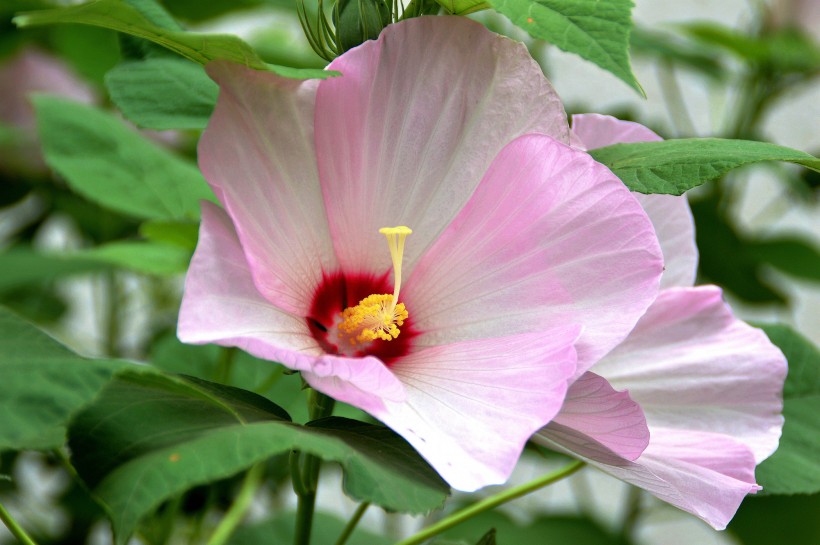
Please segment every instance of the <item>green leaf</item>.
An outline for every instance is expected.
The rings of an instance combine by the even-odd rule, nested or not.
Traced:
[[[129,365],[123,362],[103,360],[88,360],[77,355],[32,325],[22,320],[0,306],[0,377],[0,412],[3,416],[0,426],[0,451],[11,449],[54,449],[64,444],[66,422],[78,411],[93,399],[114,374]]]
[[[577,54],[617,76],[642,95],[644,94],[631,69],[628,52],[630,31],[632,27],[631,12],[633,5],[632,0],[610,0],[603,2],[596,0],[488,0],[494,9],[511,19],[513,23],[527,31],[533,37],[545,40],[568,52]]]
[[[67,259],[59,254],[42,253],[25,246],[20,246],[0,254],[0,294],[19,289],[24,286],[51,281],[72,275],[106,270],[106,267],[98,262],[86,259]]]
[[[72,252],[71,256],[83,260],[87,259],[112,265],[121,268],[144,274],[163,276],[172,276],[186,272],[192,252],[177,245],[149,242],[113,242],[88,249]]]
[[[713,196],[705,199],[692,200],[690,203],[696,226],[695,232],[699,258],[699,276],[701,281],[710,281],[719,285],[750,303],[770,303],[783,304],[787,302],[786,296],[769,283],[765,275],[765,263],[750,252],[751,243],[735,229],[732,223],[722,212],[719,199]],[[731,249],[731,259],[726,259],[727,249]]]
[[[496,545],[496,529],[494,528],[489,531],[478,541],[476,545]]]
[[[140,225],[139,230],[140,235],[151,241],[165,243],[175,245],[192,251],[195,249],[198,239],[199,224],[194,222],[153,220],[155,221],[148,221]]]
[[[292,512],[282,512],[264,521],[240,527],[228,542],[229,545],[289,544],[294,542],[294,522],[296,514]],[[313,529],[311,536],[311,545],[335,545],[344,528],[346,523],[335,516],[320,512],[314,514]],[[393,545],[396,540],[364,530],[359,525],[345,544],[350,545]]]
[[[444,8],[449,14],[458,15],[465,15],[491,8],[492,7],[488,1],[482,0],[436,0],[436,2]]]
[[[183,59],[169,57],[165,58],[149,58],[142,61],[130,61],[121,63],[106,74],[105,83],[112,100],[128,119],[140,127],[158,130],[173,129],[204,129],[215,106],[219,88],[207,75],[202,66]]]
[[[724,67],[715,59],[712,51],[703,47],[698,47],[685,42],[681,42],[678,36],[663,32],[636,27],[631,31],[630,43],[633,56],[645,55],[678,65],[684,66],[688,69],[698,72],[714,80],[721,80],[728,75]]]
[[[679,195],[692,188],[720,177],[731,170],[746,165],[766,161],[781,161],[799,164],[813,170],[820,171],[820,160],[807,153],[789,148],[763,142],[709,138],[694,138],[626,144],[619,144],[591,150],[590,154],[598,161],[610,168],[631,190],[643,193],[657,193]]]
[[[820,543],[820,518],[812,515],[820,512],[820,495],[802,496],[763,496],[756,494],[745,499],[728,527],[728,531],[738,537],[743,545],[801,544],[813,544]]]
[[[789,372],[784,388],[784,411],[785,422],[779,448],[771,457],[761,463],[756,470],[756,479],[763,488],[763,494],[811,494],[820,492],[820,423],[818,416],[820,412],[820,350],[804,337],[785,325],[765,325],[761,326],[772,342],[782,350],[789,364]]]
[[[111,209],[145,219],[197,219],[199,215],[199,200],[204,199],[214,200],[213,194],[196,166],[159,147],[125,126],[116,118],[95,108],[58,98],[41,95],[34,98],[38,127],[47,163],[65,178],[71,187],[88,199]]]
[[[580,545],[627,545],[589,518],[572,516],[541,516],[527,524],[521,524],[504,514],[493,510],[472,518],[445,532],[443,537],[453,540],[463,540],[469,543],[477,543],[485,536],[488,528],[493,528],[498,542],[503,544],[530,545],[542,545],[548,543]]]
[[[749,246],[749,252],[763,262],[768,263],[785,273],[798,278],[815,281],[820,281],[820,252],[809,239],[793,236],[795,237],[782,237],[752,241]]]
[[[816,72],[820,67],[820,47],[810,37],[790,29],[786,29],[758,36],[749,35],[727,26],[711,22],[697,22],[680,25],[682,31],[708,46],[721,48],[750,63],[762,65],[781,72]]]
[[[297,450],[340,463],[345,473],[344,485],[347,493],[360,501],[368,501],[392,510],[415,513],[425,512],[441,505],[448,491],[447,486],[404,440],[386,428],[340,418],[325,419],[304,427],[283,419],[281,410],[265,399],[245,391],[187,378],[128,373],[114,380],[75,421],[70,430],[70,445],[78,471],[107,510],[115,528],[117,544],[123,544],[141,519],[164,501],[194,486],[229,477],[273,456]]]
[[[107,28],[154,42],[184,57],[201,64],[206,64],[211,61],[221,59],[241,64],[255,69],[272,71],[283,77],[299,79],[316,78],[324,79],[339,74],[335,72],[316,69],[297,69],[266,64],[256,54],[249,45],[236,36],[228,35],[192,33],[162,28],[152,23],[135,8],[119,0],[97,0],[84,4],[55,9],[23,13],[15,17],[12,21],[20,28],[61,23],[75,23]]]

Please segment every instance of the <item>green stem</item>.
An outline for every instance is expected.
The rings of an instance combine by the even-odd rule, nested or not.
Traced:
[[[573,474],[586,464],[581,461],[574,461],[564,467],[522,485],[508,489],[497,494],[483,499],[472,505],[454,513],[408,538],[397,543],[396,545],[417,545],[477,515],[549,485]]]
[[[260,485],[264,472],[264,463],[258,463],[250,469],[244,479],[239,492],[236,498],[208,541],[206,545],[222,545],[228,540],[244,518]]]
[[[369,501],[360,504],[350,520],[345,527],[342,533],[334,545],[344,545],[352,534],[358,523],[370,505]]]
[[[274,386],[281,378],[284,375],[285,367],[278,364],[273,371],[254,391],[258,394],[262,395]]]
[[[310,540],[317,488],[321,463],[321,459],[315,455],[305,454],[301,472],[298,468],[299,453],[293,453],[291,460],[291,468],[298,473],[294,477],[294,489],[298,496],[297,513],[294,541],[294,545],[309,545]],[[335,401],[331,398],[312,389],[310,399],[310,407],[309,412],[311,421],[326,417],[332,414]]]
[[[106,304],[105,313],[106,315],[105,345],[104,349],[106,357],[115,358],[119,356],[120,316],[120,292],[116,271],[110,271],[105,275],[106,297]]]
[[[641,514],[642,509],[641,502],[643,494],[641,489],[633,486],[629,489],[623,520],[621,527],[621,535],[624,543],[631,543],[636,526]]]
[[[36,545],[36,543],[12,517],[1,503],[0,506],[0,519],[17,539],[24,545]]]

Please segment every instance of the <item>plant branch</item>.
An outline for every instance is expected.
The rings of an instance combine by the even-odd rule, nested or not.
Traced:
[[[0,505],[0,519],[10,531],[23,545],[36,545],[36,543],[14,519],[1,503]]]

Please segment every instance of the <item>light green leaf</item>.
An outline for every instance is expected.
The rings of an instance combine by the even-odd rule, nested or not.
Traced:
[[[105,83],[112,100],[128,119],[140,127],[159,130],[174,129],[204,129],[215,105],[219,88],[207,75],[202,66],[180,58],[168,57],[124,62],[108,72],[105,77]]]
[[[107,28],[154,42],[184,57],[201,64],[206,64],[212,60],[223,59],[261,70],[270,70],[284,77],[297,79],[318,78],[324,79],[339,73],[317,69],[299,69],[270,65],[261,60],[250,46],[234,35],[206,34],[178,31],[162,28],[148,21],[139,11],[120,0],[96,0],[85,4],[55,9],[23,13],[15,17],[13,21],[17,26],[23,28],[60,23],[75,23]]]
[[[612,73],[640,93],[644,94],[631,69],[628,52],[630,31],[632,27],[631,12],[633,5],[632,0],[608,0],[604,2],[597,0],[488,0],[494,9],[511,19],[513,23],[525,30],[533,37],[545,40],[570,53],[574,53]]]
[[[199,224],[194,222],[152,220],[154,221],[148,221],[140,225],[139,230],[140,235],[151,241],[175,245],[190,250],[191,252],[195,249],[198,239]]]
[[[0,414],[4,415],[0,422],[0,451],[11,449],[52,449],[64,445],[66,422],[79,410],[93,399],[114,374],[128,365],[122,362],[103,360],[88,360],[75,354],[35,327],[0,306],[0,377]]]
[[[449,14],[460,15],[466,15],[483,10],[492,8],[489,2],[484,0],[436,0],[436,2],[444,8]]]
[[[177,245],[149,242],[135,242],[119,241],[71,253],[72,256],[83,260],[88,259],[108,264],[139,273],[162,276],[171,276],[183,273],[187,270],[192,252]]]
[[[235,475],[259,462],[295,449],[341,464],[345,473],[344,486],[347,493],[360,501],[368,501],[389,509],[414,513],[426,512],[441,505],[449,488],[405,441],[387,428],[339,418],[324,419],[302,427],[284,419],[282,411],[265,399],[245,391],[193,379],[129,373],[114,380],[88,408],[77,417],[70,430],[70,445],[75,466],[109,513],[115,528],[117,544],[123,544],[141,519],[164,501],[192,487]]]
[[[47,163],[65,178],[73,189],[88,199],[108,208],[144,219],[197,219],[199,215],[199,200],[204,199],[214,200],[213,194],[195,165],[150,142],[112,116],[97,109],[63,99],[41,95],[34,98],[38,127]]]
[[[781,161],[795,163],[820,172],[820,159],[804,152],[763,142],[709,138],[693,138],[628,144],[618,144],[589,151],[595,159],[611,169],[631,190],[643,193],[657,193],[679,195],[692,188],[720,177],[731,170],[746,165],[766,161]]]
[[[789,364],[789,372],[784,388],[784,411],[785,423],[778,450],[769,458],[761,463],[756,470],[756,479],[763,488],[763,494],[810,494],[820,492],[820,421],[817,416],[820,412],[820,350],[804,337],[785,325],[766,325],[762,327],[772,342],[782,350]]]

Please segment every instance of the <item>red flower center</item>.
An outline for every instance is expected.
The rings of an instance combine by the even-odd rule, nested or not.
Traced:
[[[413,328],[412,317],[405,320],[398,337],[389,341],[378,339],[351,347],[346,337],[340,338],[337,328],[343,311],[358,304],[361,300],[375,293],[389,293],[394,290],[388,272],[379,277],[367,274],[346,274],[338,272],[330,275],[323,275],[323,280],[317,288],[312,299],[309,315],[306,320],[311,333],[325,352],[331,354],[361,357],[367,355],[375,356],[387,365],[391,365],[395,360],[409,353],[412,339],[418,334]]]

